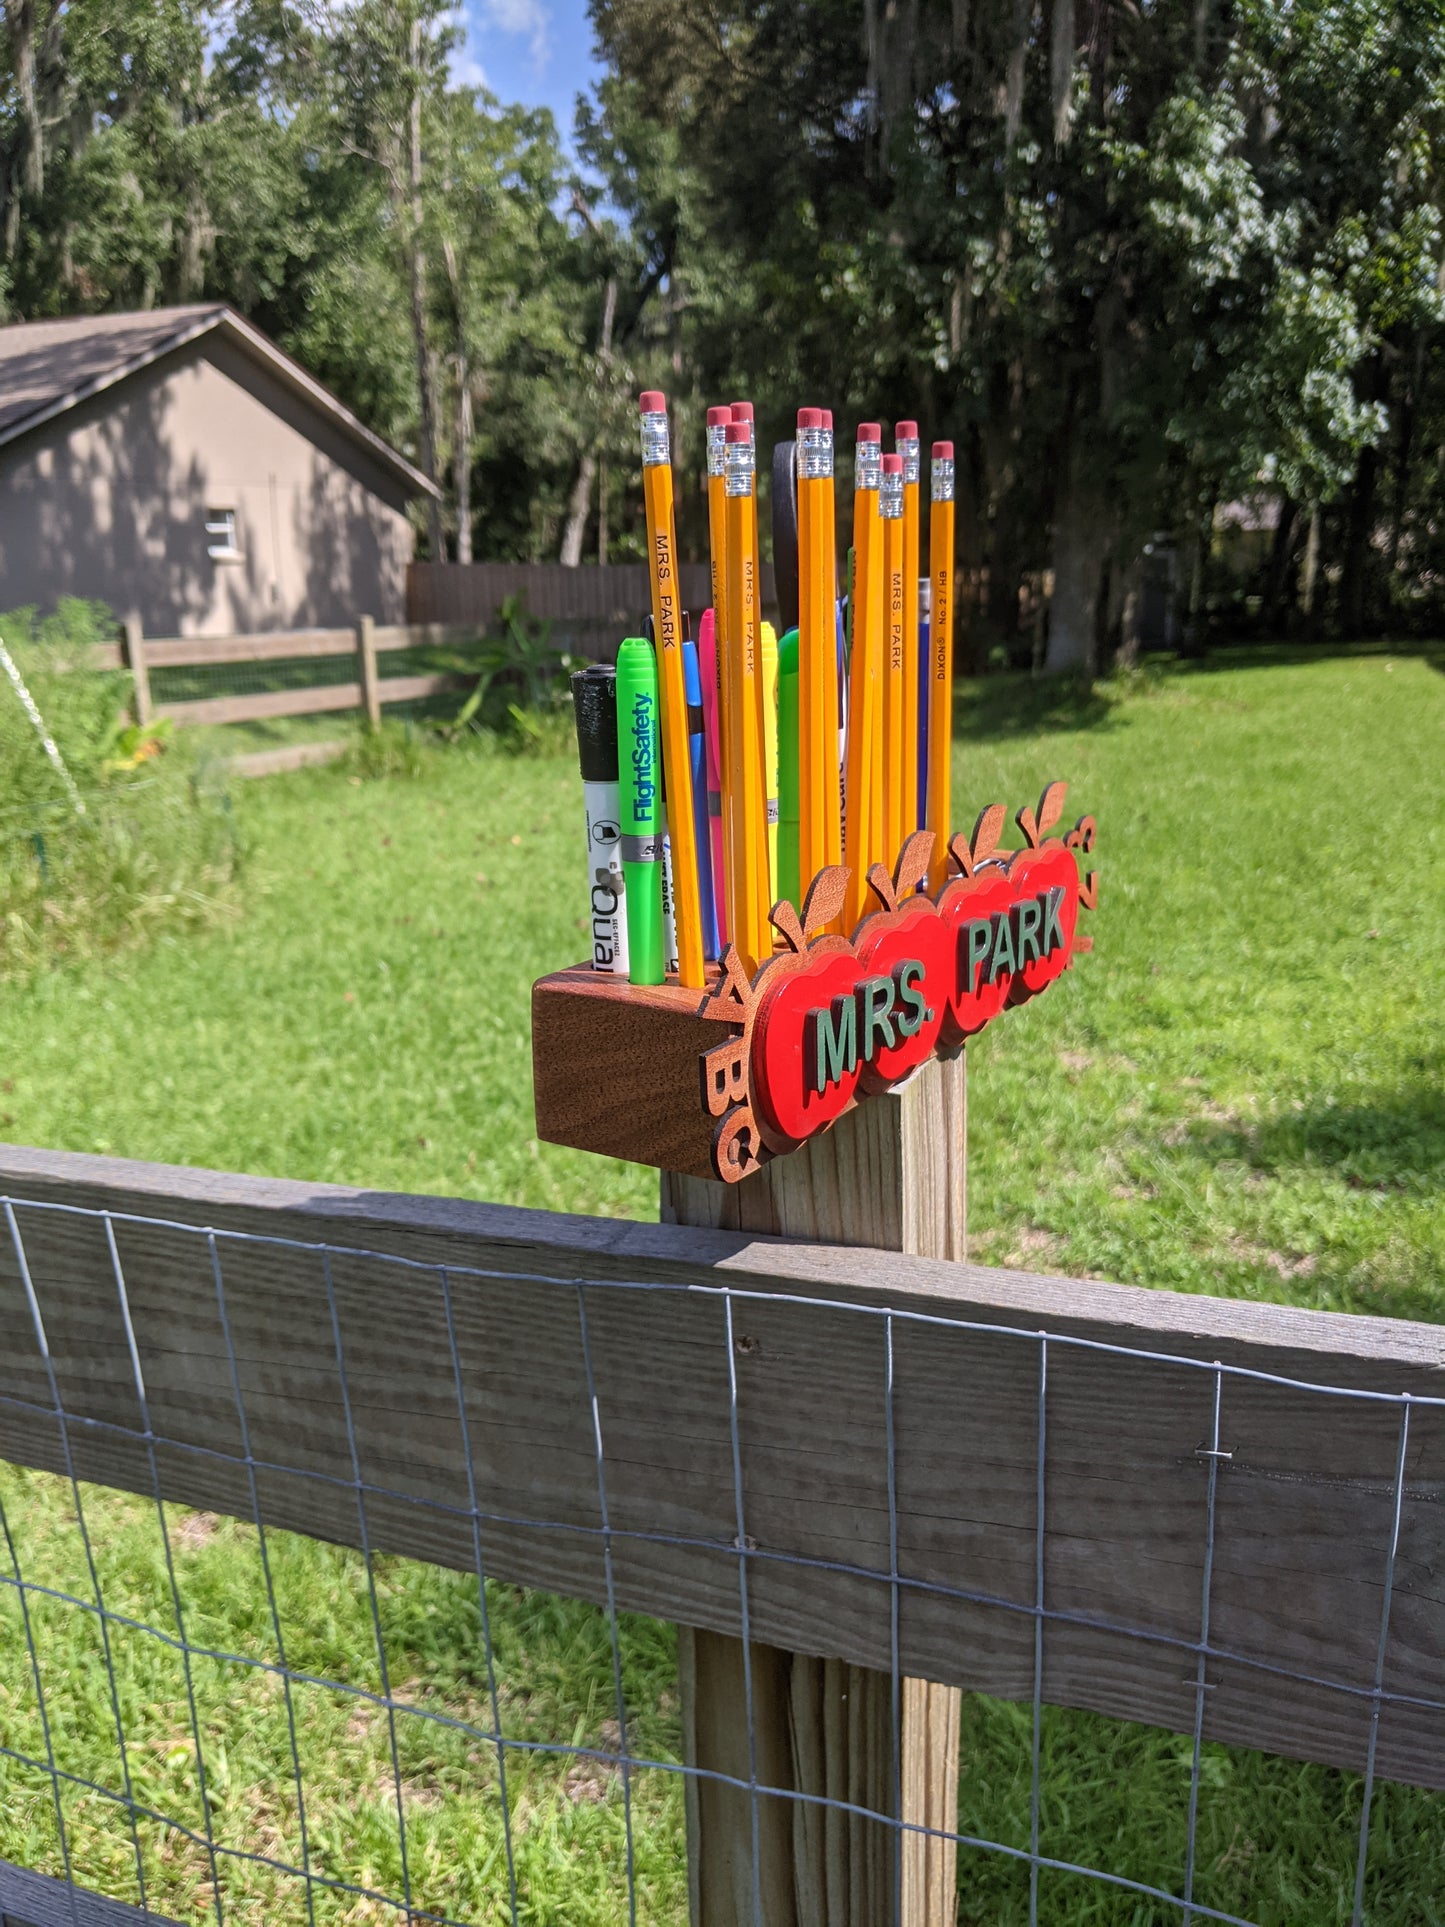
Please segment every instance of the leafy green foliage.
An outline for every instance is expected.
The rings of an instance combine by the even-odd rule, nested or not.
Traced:
[[[167,748],[171,731],[164,723],[139,730],[124,714],[129,678],[93,668],[94,647],[114,629],[102,608],[68,599],[40,623],[25,609],[0,618],[0,634],[81,798],[79,811],[11,681],[0,675],[0,978],[23,974],[57,960],[106,954],[167,930],[206,927],[233,914],[239,846],[226,799],[197,785],[189,756]]]

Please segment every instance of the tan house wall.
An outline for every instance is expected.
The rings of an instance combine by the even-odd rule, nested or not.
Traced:
[[[365,612],[384,622],[405,621],[405,575],[413,544],[403,483],[359,444],[230,342],[204,337],[0,449],[0,610],[36,603],[45,611],[65,594],[100,599],[121,619],[136,615],[149,635],[205,635],[346,624]],[[239,561],[209,557],[208,510],[235,510]]]

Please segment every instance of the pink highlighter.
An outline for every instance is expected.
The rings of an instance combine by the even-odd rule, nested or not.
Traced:
[[[698,635],[699,660],[705,728],[707,797],[712,857],[712,875],[719,941],[724,945],[727,937],[721,782],[721,754],[719,732],[716,630],[715,611],[709,608],[701,614]]]

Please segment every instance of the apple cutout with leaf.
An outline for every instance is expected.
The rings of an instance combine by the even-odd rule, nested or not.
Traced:
[[[936,901],[940,919],[949,935],[949,961],[941,1036],[944,1043],[954,1047],[984,1028],[1005,1007],[1013,981],[1012,931],[1007,945],[998,944],[998,921],[1010,917],[1016,896],[1007,854],[995,855],[1005,816],[1004,806],[996,803],[981,813],[968,840],[960,832],[951,839],[948,852],[960,873],[942,889]]]
[[[858,960],[858,1053],[861,1061],[860,1082],[866,1092],[887,1090],[934,1054],[938,1040],[951,964],[951,941],[932,901],[925,894],[910,895],[926,876],[934,839],[931,831],[916,831],[905,841],[891,879],[881,863],[870,868],[868,881],[883,908],[864,920],[853,936]]]
[[[1046,836],[1062,814],[1067,784],[1053,781],[1043,791],[1036,811],[1025,806],[1014,818],[1025,838],[1026,848],[1015,855],[1009,867],[1017,904],[1014,914],[1017,969],[1009,994],[1010,1005],[1023,1003],[1057,979],[1068,966],[1073,954],[1080,900],[1079,870],[1073,850],[1063,840]]]
[[[752,1026],[751,1087],[754,1109],[765,1145],[774,1152],[786,1153],[836,1120],[852,1104],[859,1077],[856,996],[861,970],[852,945],[840,935],[821,934],[841,913],[848,870],[832,865],[817,874],[804,901],[802,917],[787,900],[774,905],[769,918],[787,945],[765,964],[755,981],[756,1012]]]

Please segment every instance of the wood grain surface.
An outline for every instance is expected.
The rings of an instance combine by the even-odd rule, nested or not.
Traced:
[[[0,1187],[15,1200],[82,1478],[148,1492],[151,1476],[103,1223],[44,1203],[172,1222],[115,1222],[166,1493],[177,1501],[247,1517],[251,1508],[205,1226],[269,1242],[216,1241],[267,1522],[355,1545],[357,1517],[321,1255],[305,1246],[329,1244],[362,1464],[373,1544],[466,1569],[474,1556],[442,1273],[399,1261],[448,1267],[486,1564],[497,1575],[597,1600],[605,1594],[603,1540],[580,1314],[583,1302],[597,1388],[618,1604],[737,1636],[738,1560],[723,1285],[733,1297],[737,1406],[754,1636],[779,1647],[887,1671],[891,1602],[884,1310],[893,1318],[899,1660],[908,1675],[1019,1699],[1032,1695],[1039,1379],[1047,1331],[1043,1697],[1189,1732],[1205,1553],[1208,1443],[1218,1360],[1223,1396],[1204,1736],[1358,1769],[1369,1751],[1404,1395],[1445,1397],[1445,1332],[1433,1326],[1196,1297],[705,1228],[632,1224],[0,1147]],[[1445,1413],[1411,1406],[1375,1762],[1381,1776],[1445,1786]],[[63,1457],[13,1248],[0,1236],[0,1455],[55,1471]]]

